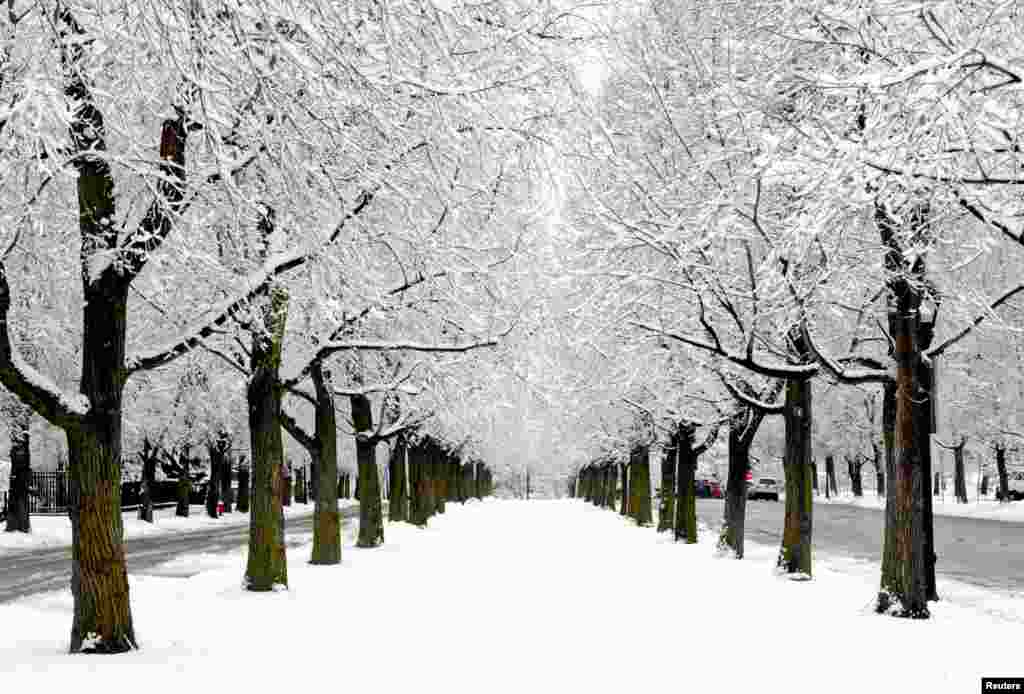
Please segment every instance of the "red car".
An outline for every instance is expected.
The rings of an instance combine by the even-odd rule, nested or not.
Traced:
[[[719,481],[710,479],[695,479],[696,496],[702,498],[723,498],[723,493],[721,485]]]

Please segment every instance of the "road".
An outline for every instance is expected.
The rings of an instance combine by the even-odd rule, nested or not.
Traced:
[[[126,543],[126,557],[130,574],[146,574],[155,567],[183,554],[226,552],[242,547],[248,540],[248,524],[234,524],[227,527],[129,539]],[[70,587],[71,551],[70,546],[55,549],[33,550],[4,555],[0,572],[0,603],[8,602],[31,594]],[[312,531],[313,513],[306,515],[292,516],[286,520],[286,542],[290,547],[307,540]],[[358,515],[358,505],[340,509],[343,517],[350,518]]]
[[[935,542],[937,557],[936,572],[944,577],[983,587],[1020,592],[1024,589],[1024,523],[1019,523],[935,515],[934,520]],[[815,552],[880,562],[885,514],[879,510],[841,505],[815,505],[813,521],[813,542]],[[782,538],[784,502],[749,501],[747,505],[746,539],[760,543],[778,545]],[[716,529],[721,527],[723,501],[716,499],[697,499],[698,518]]]

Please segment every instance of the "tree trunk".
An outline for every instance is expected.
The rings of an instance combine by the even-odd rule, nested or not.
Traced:
[[[622,463],[618,465],[621,482],[621,491],[619,505],[620,513],[623,517],[630,515],[629,505],[631,500],[629,472],[629,467],[627,463]]]
[[[694,445],[694,427],[686,422],[680,425],[676,432],[678,464],[678,474],[677,491],[678,507],[674,530],[674,540],[684,541],[688,544],[697,544],[697,529],[695,474],[697,469],[698,457]]]
[[[983,496],[988,496],[989,476],[987,475],[982,475],[980,485],[980,494]]]
[[[876,485],[876,496],[881,497],[885,495],[885,478],[882,460],[882,452],[877,442],[872,442],[873,454],[872,463],[875,471]]]
[[[878,610],[912,618],[927,618],[929,614],[927,603],[928,594],[924,497],[927,492],[928,480],[924,478],[920,431],[927,425],[922,415],[926,412],[919,405],[921,394],[918,381],[920,354],[917,341],[919,316],[916,311],[894,315],[890,321],[894,328],[895,356],[897,365],[896,392],[895,441],[896,468],[894,477],[896,524],[895,560],[896,570],[887,576],[883,570],[883,578],[892,582],[882,585],[878,603]]]
[[[880,611],[888,608],[888,587],[899,585],[898,572],[899,568],[896,551],[896,515],[895,486],[894,482],[896,473],[895,436],[896,414],[896,387],[894,383],[887,383],[883,389],[883,441],[885,457],[885,476],[888,481],[886,488],[886,502],[881,571],[881,589],[878,601]]]
[[[672,530],[675,524],[675,501],[676,495],[675,482],[676,478],[675,469],[678,456],[678,433],[673,433],[670,442],[663,452],[661,463],[661,481],[660,488],[657,532],[664,532]]]
[[[651,525],[653,521],[651,506],[649,448],[645,445],[635,447],[631,453],[629,466],[630,490],[630,514],[639,527],[646,527]]]
[[[250,477],[250,467],[240,464],[238,472],[238,486],[237,509],[239,513],[249,513],[250,509],[250,488],[251,484]]]
[[[851,489],[854,497],[863,497],[862,474],[862,462],[853,458],[847,456],[847,468],[851,483]]]
[[[406,484],[406,471],[407,443],[404,435],[400,435],[396,438],[388,463],[390,472],[389,477],[390,484],[389,503],[389,520],[409,522],[409,499]]]
[[[313,457],[315,473],[318,479],[314,482],[315,494],[314,501],[313,544],[310,563],[316,565],[332,565],[340,563],[342,550],[341,527],[341,518],[338,507],[337,431],[334,398],[329,375],[320,362],[316,362],[311,369],[310,375],[314,387],[316,403],[314,417],[316,453]]]
[[[228,453],[225,456],[224,463],[220,473],[221,493],[221,502],[223,503],[224,513],[231,513],[233,504],[232,484],[233,472],[232,457],[229,449]]]
[[[14,398],[5,409],[8,416],[7,422],[10,441],[10,475],[6,531],[27,533],[31,532],[30,511],[31,459],[30,452],[30,428],[32,409]]]
[[[282,491],[282,507],[290,507],[292,502],[293,490],[293,470],[290,462],[288,462],[282,467],[283,481],[281,489]]]
[[[749,458],[749,443],[744,439],[739,418],[734,418],[730,425],[728,448],[727,492],[725,500],[723,524],[718,543],[719,551],[730,553],[735,559],[742,559],[744,551],[744,530],[747,493],[746,473],[750,469]]]
[[[434,509],[436,513],[441,514],[446,513],[446,498],[447,492],[446,477],[446,469],[447,465],[445,453],[439,445],[434,445],[433,450],[431,469],[431,474],[433,485],[433,491]]]
[[[484,464],[481,462],[476,462],[476,477],[475,494],[476,498],[481,499],[485,496]]]
[[[784,416],[785,424],[785,454],[784,461],[785,483],[785,512],[784,527],[779,555],[777,561],[777,568],[786,574],[808,578],[812,577],[812,546],[813,508],[811,446],[812,406],[812,389],[810,380],[789,379],[786,384]]]
[[[964,444],[962,443],[954,448],[954,491],[957,502],[966,504],[968,502],[964,463]]]
[[[932,490],[932,454],[931,435],[935,430],[934,401],[932,395],[934,391],[935,377],[934,365],[928,359],[919,359],[917,372],[918,384],[915,405],[916,420],[921,424],[914,430],[918,438],[917,444],[922,468],[921,477],[923,484],[923,507],[921,520],[924,536],[924,562],[927,600],[935,601],[939,600],[935,573],[936,557],[934,538],[934,502]],[[920,322],[918,330],[919,341],[917,347],[919,351],[926,350],[930,346],[933,327],[931,323]],[[939,492],[939,482],[936,478],[935,492]]]
[[[816,464],[816,460],[812,460],[811,464],[812,486],[813,493],[816,497],[819,493],[819,488],[818,469]]]
[[[208,516],[215,519],[218,518],[218,506],[220,499],[221,477],[221,471],[225,464],[225,451],[221,450],[215,443],[208,446],[208,454],[210,458],[210,473],[207,485],[207,490],[205,502],[206,509]]]
[[[154,508],[152,486],[155,479],[156,468],[158,460],[157,452],[147,439],[143,439],[143,450],[140,456],[142,464],[141,496],[138,514],[138,519],[150,523],[154,523]]]
[[[838,490],[834,458],[832,455],[826,455],[826,498],[838,495]]]
[[[373,430],[371,403],[365,395],[350,396],[351,414],[357,436],[356,440],[358,475],[358,499],[360,506],[360,522],[357,546],[363,548],[377,547],[383,543],[384,531],[380,488],[375,456],[376,450],[376,440],[364,437]],[[363,438],[358,434],[365,433]]]
[[[271,591],[277,586],[287,587],[287,565],[283,505],[285,489],[283,437],[280,423],[281,395],[279,376],[281,353],[287,315],[288,295],[281,287],[274,286],[263,308],[263,331],[254,331],[251,354],[251,374],[247,389],[253,482],[247,563],[244,584],[249,591]]]
[[[1006,445],[999,443],[994,446],[995,452],[995,459],[998,478],[998,483],[997,498],[1002,503],[1007,503],[1010,501],[1008,472],[1006,462]]]
[[[427,505],[427,500],[429,483],[426,477],[426,464],[427,455],[424,442],[420,441],[409,449],[410,522],[421,527],[426,526],[430,514]]]
[[[177,485],[177,504],[175,513],[176,517],[189,517],[190,511],[191,483],[191,463],[190,450],[188,444],[184,444],[179,454],[179,465],[180,475]]]

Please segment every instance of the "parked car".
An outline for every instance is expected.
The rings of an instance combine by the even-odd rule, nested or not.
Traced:
[[[779,500],[779,486],[776,478],[762,477],[757,479],[750,481],[747,488],[747,499],[758,499],[762,498],[777,501]]]
[[[1017,501],[1024,500],[1024,471],[1017,472],[1008,472],[1008,496],[1010,501]],[[997,483],[996,496],[997,500],[1001,497]]]

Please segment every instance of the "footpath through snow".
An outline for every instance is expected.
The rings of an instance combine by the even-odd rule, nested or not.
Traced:
[[[65,656],[71,617],[70,590],[35,596],[0,608],[0,678],[5,690],[91,690],[116,683],[158,691],[231,683],[232,688],[258,691],[332,685],[355,691],[536,692],[635,692],[666,689],[708,692],[976,692],[982,675],[1024,675],[1019,649],[1024,630],[1020,597],[1002,615],[947,600],[937,605],[932,621],[914,622],[876,616],[868,610],[878,575],[851,574],[818,562],[813,582],[792,582],[772,575],[773,548],[752,546],[744,561],[714,558],[711,536],[689,547],[580,501],[486,501],[450,506],[424,530],[399,523],[386,526],[386,546],[371,550],[354,549],[350,526],[340,567],[308,566],[309,544],[289,550],[290,591],[250,594],[241,588],[245,551],[175,560],[203,571],[186,579],[170,565],[166,576],[130,576],[134,614],[142,651],[118,656]]]

